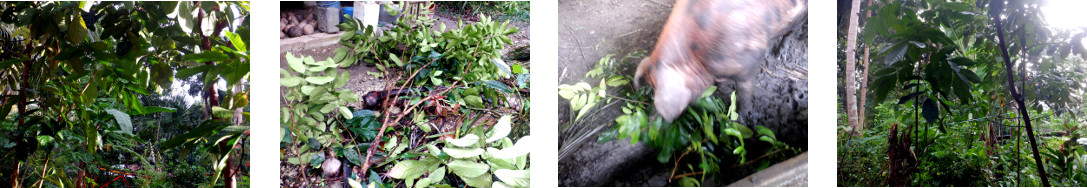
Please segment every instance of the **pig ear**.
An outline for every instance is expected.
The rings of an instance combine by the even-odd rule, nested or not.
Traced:
[[[635,88],[640,88],[642,84],[643,76],[648,73],[646,72],[648,68],[651,64],[648,57],[642,60],[637,68],[634,80],[634,84]]]
[[[693,91],[686,86],[691,85],[691,80],[683,79],[687,77],[677,70],[670,68],[658,69],[650,76],[655,76],[659,78],[670,78],[668,79],[658,79],[653,81],[665,83],[655,83],[654,94],[654,104],[657,111],[668,122],[670,122],[680,115],[688,105],[693,98]]]

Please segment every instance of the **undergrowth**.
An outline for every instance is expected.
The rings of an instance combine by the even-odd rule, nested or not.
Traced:
[[[671,123],[664,122],[661,118],[654,116],[650,98],[651,91],[649,87],[636,88],[629,86],[633,76],[620,73],[629,71],[620,68],[627,67],[634,67],[635,60],[645,56],[643,51],[629,53],[617,62],[610,54],[599,60],[593,69],[586,73],[586,78],[593,80],[599,79],[599,83],[594,86],[585,82],[559,86],[559,95],[570,102],[570,116],[562,129],[574,129],[588,127],[592,119],[604,118],[598,115],[609,106],[619,105],[622,113],[614,119],[614,123],[609,130],[601,130],[608,126],[591,126],[598,128],[582,136],[576,136],[564,145],[560,151],[560,157],[574,152],[571,146],[583,141],[593,133],[600,132],[597,142],[605,142],[621,139],[629,139],[630,144],[642,142],[658,150],[657,158],[659,162],[673,166],[670,181],[681,186],[700,186],[703,182],[712,181],[723,183],[718,178],[721,173],[730,169],[753,166],[760,170],[768,167],[775,162],[781,161],[802,152],[799,148],[792,147],[777,139],[772,130],[762,126],[744,125],[737,122],[738,115],[734,105],[726,105],[737,101],[735,93],[730,93],[728,99],[723,99],[714,94],[716,87],[711,87],[704,91],[699,99],[691,103],[684,113]]]

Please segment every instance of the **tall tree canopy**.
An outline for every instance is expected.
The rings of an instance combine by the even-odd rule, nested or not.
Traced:
[[[234,186],[239,162],[236,146],[244,144],[248,131],[249,59],[249,2],[206,2],[0,2],[0,74],[0,115],[5,116],[0,122],[0,148],[3,152],[2,179],[14,187],[42,184],[79,187],[107,184],[113,181],[96,176],[120,173],[113,163],[102,162],[109,153],[118,150],[128,151],[120,156],[126,160],[137,159],[149,171],[169,171],[149,178],[147,173],[132,175],[138,179],[164,180],[178,169],[162,169],[169,162],[152,152],[160,148],[178,154],[183,158],[189,153],[201,153],[215,174],[209,183],[214,184],[224,178],[227,186]],[[203,109],[202,121],[181,121],[179,134],[146,136],[138,133],[161,128],[156,119],[147,117],[186,115],[173,113],[179,110],[188,111],[188,105],[179,106],[156,102],[168,97],[167,90],[190,90],[185,86],[200,86],[198,95]],[[198,83],[181,84],[174,81],[193,79]],[[151,127],[133,127],[146,124]]]
[[[871,110],[874,127],[863,134],[876,137],[853,139],[840,142],[839,159],[842,167],[872,162],[884,163],[891,172],[880,175],[878,184],[864,177],[873,175],[862,169],[846,168],[839,170],[839,180],[846,185],[907,185],[1040,186],[1057,185],[1080,185],[1087,180],[1087,175],[1068,166],[1069,161],[1087,161],[1083,145],[1065,145],[1085,134],[1078,130],[1083,114],[1083,84],[1086,52],[1083,47],[1086,27],[1053,27],[1050,22],[1061,18],[1041,10],[1052,2],[1041,0],[976,0],[954,1],[935,0],[905,1],[874,0],[866,9],[874,12],[861,27],[860,42],[873,49],[872,99],[876,106],[861,106],[859,110]],[[872,154],[859,154],[870,150],[872,146],[887,147]],[[1001,140],[1010,140],[1015,143],[1002,144]]]

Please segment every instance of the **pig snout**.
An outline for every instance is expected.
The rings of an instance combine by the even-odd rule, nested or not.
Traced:
[[[708,85],[712,83],[712,77],[708,75],[698,75],[697,72],[706,72],[697,70],[699,67],[681,66],[661,66],[652,59],[646,58],[641,63],[635,74],[635,83],[636,87],[640,87],[642,79],[645,80],[650,86],[654,88],[654,106],[658,114],[668,122],[670,122],[680,115],[690,102],[698,98]]]
[[[699,1],[677,0],[651,55],[641,61],[635,75],[635,86],[640,87],[643,81],[654,89],[654,106],[658,114],[669,123],[680,115],[692,101],[697,99],[710,84],[721,83],[721,90],[727,94],[735,90],[738,96],[737,106],[741,116],[747,115],[752,110],[748,101],[751,100],[754,84],[752,80],[759,71],[772,38],[781,36],[786,27],[806,16],[806,1],[778,0],[756,1],[745,0],[731,1]]]

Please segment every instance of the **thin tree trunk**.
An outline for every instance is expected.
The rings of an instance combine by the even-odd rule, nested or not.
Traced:
[[[32,68],[33,64],[33,60],[28,60],[23,63],[23,68],[21,77],[21,82],[19,86],[19,95],[23,96],[19,97],[18,112],[20,114],[26,113],[27,104],[29,96],[28,89],[30,77],[30,72]],[[11,187],[21,187],[19,180],[21,163],[17,158],[13,163],[12,167],[14,168],[13,172],[11,175]],[[19,128],[25,128],[25,118],[20,118],[17,123]],[[20,139],[16,140],[17,145],[25,144]]]
[[[858,29],[858,15],[860,7],[860,0],[853,0],[850,16],[850,21],[848,29],[846,52],[846,67],[845,72],[846,78],[845,83],[846,107],[848,122],[849,126],[853,129],[853,135],[859,135],[860,131],[858,126],[857,105],[855,82],[856,78],[855,74],[856,68],[855,66],[856,62],[856,41]]]
[[[228,159],[223,170],[222,176],[225,186],[231,188],[235,188],[236,186],[234,163],[234,159],[233,155],[225,155]],[[205,91],[207,94],[205,98],[207,102],[206,111],[212,119],[221,120],[221,118],[216,117],[212,112],[212,108],[220,105],[219,97],[215,86],[215,82],[212,82],[207,91]],[[204,35],[201,30],[195,30],[202,38],[202,49],[208,50],[212,49],[210,38],[211,37],[218,37],[222,29],[226,27],[225,23],[219,21],[214,23],[214,30],[210,37]],[[221,142],[218,146],[221,151],[227,151],[234,148],[226,142]],[[204,16],[204,12],[200,11],[198,15],[198,20],[203,20]],[[196,22],[196,28],[201,28],[201,22]],[[205,62],[205,65],[215,65],[215,62]],[[221,7],[215,7],[214,10],[219,10]],[[198,4],[200,2],[194,2],[194,4]]]
[[[867,85],[868,87],[869,67],[869,51],[870,47],[866,43],[864,50],[862,62],[863,69],[859,94],[858,103],[859,101],[858,112],[859,121],[858,128],[858,132],[866,127],[866,94],[868,90]],[[865,16],[860,20],[865,20],[870,17],[871,17],[872,11],[868,9]],[[868,0],[868,4],[865,6],[870,6],[871,0]]]
[[[865,111],[866,107],[866,94],[868,90],[867,85],[868,85],[869,57],[869,47],[866,46],[864,50],[862,62],[863,69],[861,78],[858,102],[858,116],[859,118],[857,131],[863,130],[866,126],[866,115]]]
[[[1015,76],[1012,63],[1010,60],[1010,56],[1008,53],[1000,16],[1003,10],[1004,2],[1003,0],[995,0],[990,2],[991,11],[995,11],[995,13],[991,14],[995,21],[996,30],[999,44],[1006,69],[1007,81],[1012,96],[1016,101],[1021,116],[1027,130],[1028,138],[1039,175],[1042,181],[1042,185],[1046,187],[1051,186],[1048,179],[1041,157],[1038,151],[1034,133],[1027,108],[1024,102],[1023,96],[1018,92],[1015,86]]]

